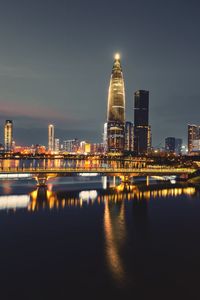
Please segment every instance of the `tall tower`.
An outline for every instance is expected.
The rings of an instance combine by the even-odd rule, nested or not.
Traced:
[[[108,153],[118,154],[122,154],[124,150],[124,139],[125,131],[124,133],[125,119],[125,92],[123,75],[121,65],[120,58],[119,54],[116,54],[112,71],[109,88],[108,96],[107,119],[107,144],[108,150],[107,148]]]
[[[5,151],[8,152],[12,150],[13,134],[13,124],[12,120],[7,120],[5,121],[4,130],[4,143]]]
[[[134,97],[134,144],[134,149],[137,154],[143,154],[147,153],[147,151],[150,145],[150,136],[149,115],[149,91],[141,90],[139,90],[135,92]]]
[[[54,151],[54,125],[50,124],[48,127],[48,150],[50,151]]]

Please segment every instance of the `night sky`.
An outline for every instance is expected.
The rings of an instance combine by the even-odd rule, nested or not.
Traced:
[[[76,137],[93,141],[100,141],[104,122],[106,121],[107,95],[114,53],[121,52],[121,60],[124,74],[126,94],[126,119],[133,122],[133,93],[138,89],[146,89],[150,91],[150,122],[152,126],[153,146],[163,143],[165,136],[173,136],[183,138],[186,142],[188,122],[200,124],[200,19],[199,15],[200,5],[197,1],[175,1],[109,0],[52,0],[12,0],[0,1],[0,111],[1,141],[3,141],[3,125],[6,119],[14,119],[14,139],[17,144],[47,143],[47,124],[52,122],[56,126],[55,131],[57,137],[66,139]]]

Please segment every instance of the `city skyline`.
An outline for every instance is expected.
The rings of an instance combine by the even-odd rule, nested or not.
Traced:
[[[104,149],[105,153],[125,154],[130,151],[136,155],[140,154],[141,155],[147,154],[150,149],[157,151],[157,148],[152,145],[151,140],[152,140],[151,127],[149,124],[149,91],[141,90],[134,91],[134,103],[133,107],[134,115],[134,122],[126,121],[125,114],[126,108],[124,79],[121,64],[121,58],[119,53],[115,53],[113,66],[110,81],[108,92],[107,109],[107,121],[104,125],[104,129],[102,133],[102,138],[100,143]],[[46,147],[44,142],[40,143],[36,142],[35,145],[32,141],[31,146],[37,146],[43,146],[50,152],[58,152],[62,149],[65,149],[64,143],[78,140],[77,137],[66,140],[66,137],[62,136],[62,138],[55,137],[54,130],[55,124],[48,124],[48,137]],[[30,147],[30,145],[16,145],[15,139],[13,137],[13,120],[6,120],[4,127],[4,150],[10,152],[13,146],[26,147]],[[167,151],[175,152],[179,155],[181,153],[182,139],[173,137],[165,137],[164,143],[164,147],[159,144],[160,148]],[[189,127],[200,127],[197,125],[192,125],[188,124],[188,153],[199,151],[199,145],[200,141],[198,137],[195,138],[190,135]],[[89,143],[82,136],[80,143]],[[191,150],[193,147],[193,142],[197,144],[194,147],[195,150]],[[142,131],[139,139],[138,130]],[[95,143],[90,143],[94,145],[99,143],[95,139]],[[175,139],[177,142],[177,147],[175,151]],[[142,141],[142,148],[138,151],[140,147],[139,145]],[[168,144],[168,139],[172,139],[169,142],[169,146],[165,146]],[[184,144],[183,149],[187,149]],[[63,143],[64,144],[60,144],[60,139]],[[10,132],[10,123],[12,128]],[[42,147],[42,152],[44,151]]]
[[[134,114],[133,120],[130,121],[125,119],[126,110],[125,91],[124,80],[121,65],[121,60],[120,53],[114,53],[114,62],[112,70],[110,82],[108,91],[107,110],[107,125],[111,120],[111,123],[116,121],[121,123],[125,131],[125,124],[131,122],[137,124],[137,116],[134,112],[139,108],[135,108],[136,95],[143,94],[144,93],[148,95],[148,104],[144,104],[148,106],[148,108],[145,108],[148,112],[146,117],[147,119],[145,124],[148,125],[149,115],[149,92],[150,91],[140,90],[134,92],[133,109],[133,116]],[[43,134],[43,139],[41,143],[38,142],[38,139],[35,143],[36,145],[43,144],[41,145],[46,145],[49,150],[53,152],[55,145],[55,141],[60,141],[60,139],[64,141],[66,138],[70,139],[71,138],[75,139],[78,137],[83,140],[85,140],[84,137],[78,134],[75,136],[72,135],[72,130],[67,136],[59,134],[61,131],[65,132],[58,127],[58,133],[59,138],[54,138],[54,128],[55,124],[48,124],[48,133],[47,144],[46,141],[46,132]],[[126,149],[125,142],[125,132],[124,130],[122,139],[123,143],[122,149]],[[166,137],[163,137],[163,141],[157,146],[165,146],[166,142]],[[151,130],[149,126],[149,140],[148,145],[151,144],[150,140],[152,139],[151,134]],[[50,138],[50,127],[53,127],[53,139]],[[122,111],[120,111],[120,114],[116,108],[121,107],[120,109],[123,107]],[[92,142],[98,142],[97,135]],[[138,134],[134,133],[132,138],[136,139],[135,138]],[[23,146],[30,146],[26,143],[22,143]],[[15,138],[13,138],[13,132],[12,135],[12,139],[15,144]],[[101,137],[101,143],[104,142],[104,138]],[[115,91],[116,87],[120,90],[117,92]],[[21,128],[17,128],[19,133],[19,130],[24,130]],[[104,136],[104,128],[101,135]],[[35,144],[34,143],[31,139],[31,145]],[[119,98],[118,94],[123,96]],[[119,104],[123,106],[115,106]],[[4,134],[4,141],[5,139],[5,132]],[[87,142],[90,140],[86,138]],[[121,88],[118,88],[119,84]],[[108,132],[106,136],[109,136]],[[40,127],[38,130],[41,131]],[[142,112],[144,108],[140,111]],[[116,149],[113,151],[116,152]],[[45,127],[44,130],[46,131]],[[109,145],[109,138],[108,143]],[[6,142],[3,143],[6,144]]]
[[[195,300],[199,298],[199,281],[200,245],[198,238],[200,231],[200,121],[199,117],[200,103],[200,62],[199,58],[200,48],[200,2],[196,0],[122,0],[28,0],[0,0],[0,207],[1,269],[0,273],[1,287],[1,300],[19,300],[106,299],[148,299],[163,300],[184,299]]]
[[[58,136],[62,135],[71,138],[75,137],[100,141],[105,119],[110,63],[114,53],[118,51],[122,54],[124,76],[126,80],[126,120],[133,121],[133,92],[139,89],[149,90],[151,96],[150,115],[153,137],[153,146],[164,142],[164,137],[174,135],[182,138],[187,142],[187,124],[193,123],[198,124],[198,114],[200,91],[198,83],[200,65],[198,57],[200,44],[197,38],[199,32],[198,3],[182,3],[182,1],[169,1],[163,5],[158,0],[151,3],[147,1],[125,1],[123,6],[118,5],[118,1],[95,3],[91,1],[72,3],[46,1],[27,4],[20,1],[12,4],[12,10],[9,1],[2,1],[0,16],[1,26],[4,30],[0,31],[1,42],[0,63],[0,100],[1,104],[0,115],[0,127],[7,118],[15,121],[15,133],[18,138],[17,143],[30,144],[30,136],[34,142],[42,143],[45,137],[47,125],[52,122],[56,124]],[[118,27],[114,26],[116,18],[120,22]],[[4,140],[2,130],[0,140]],[[105,20],[102,25],[102,14]],[[137,12],[142,11],[142,16]]]

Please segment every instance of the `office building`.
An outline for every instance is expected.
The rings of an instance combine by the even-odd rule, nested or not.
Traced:
[[[60,140],[57,138],[55,138],[55,143],[54,148],[55,152],[59,152],[60,148]]]
[[[108,148],[107,143],[107,122],[105,123],[104,124],[103,139],[103,144],[104,152],[106,153]]]
[[[175,151],[177,155],[178,153],[178,155],[182,153],[182,144],[183,142],[181,138],[176,138],[175,141]]]
[[[76,139],[72,139],[68,140],[64,140],[63,143],[63,150],[69,153],[75,153],[79,150],[80,144],[80,142]]]
[[[125,152],[133,152],[134,150],[134,126],[132,122],[128,122],[128,120],[125,124],[125,149],[124,147]]]
[[[121,66],[120,57],[118,53],[115,56],[110,82],[108,95],[107,118],[107,145],[108,149],[107,150],[109,154],[122,154],[124,151],[124,139],[125,131],[124,133],[125,121],[125,92],[123,75]]]
[[[80,144],[80,150],[79,148],[80,153],[85,154],[89,154],[91,151],[91,144],[85,141],[81,141]]]
[[[167,137],[165,140],[165,151],[168,152],[175,153],[176,141],[175,137]]]
[[[54,151],[54,141],[55,143],[54,138],[54,125],[50,124],[48,127],[48,149],[50,152]]]
[[[13,124],[12,120],[7,120],[5,121],[4,130],[4,147],[6,152],[10,152],[12,150],[13,136]]]
[[[149,125],[149,91],[143,90],[139,90],[135,92],[134,97],[134,150],[137,154],[141,155],[146,154],[150,146],[151,142],[151,129]]]
[[[198,140],[193,140],[192,143],[192,149],[191,153],[194,154],[198,153],[199,155],[200,149],[200,139],[196,139]]]
[[[192,124],[193,125],[189,124],[188,125],[188,154],[190,154],[194,151],[193,147],[194,143],[195,140],[199,140],[200,138],[200,126]]]
[[[165,151],[168,152],[173,153],[178,155],[181,154],[182,146],[182,139],[173,137],[167,137],[165,140]]]
[[[101,154],[105,153],[105,151],[104,144],[102,143],[91,143],[91,154]]]

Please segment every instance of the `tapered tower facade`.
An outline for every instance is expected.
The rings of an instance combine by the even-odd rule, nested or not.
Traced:
[[[123,154],[124,150],[125,136],[125,92],[123,75],[121,65],[120,58],[119,54],[116,54],[112,71],[109,88],[108,96],[107,119],[107,149],[108,153],[117,155]]]

